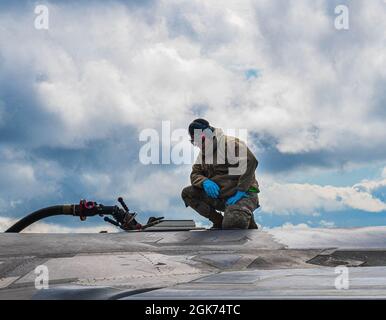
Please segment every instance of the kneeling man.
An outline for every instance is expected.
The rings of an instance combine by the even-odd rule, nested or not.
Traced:
[[[196,119],[189,126],[189,133],[193,144],[201,149],[194,165],[190,177],[192,185],[183,189],[182,198],[186,206],[189,206],[212,222],[214,229],[257,229],[253,214],[254,210],[259,207],[258,193],[259,187],[255,177],[255,172],[258,162],[245,143],[234,137],[224,135],[221,129],[211,127],[208,121],[201,119]],[[224,212],[223,216],[219,211]]]

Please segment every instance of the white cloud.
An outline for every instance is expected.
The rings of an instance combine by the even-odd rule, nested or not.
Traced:
[[[159,171],[137,180],[136,184],[128,182],[127,186],[126,197],[131,200],[138,209],[142,211],[151,211],[158,212],[166,216],[164,217],[176,216],[180,216],[184,214],[181,209],[184,208],[181,196],[182,187],[190,184],[189,179],[190,167],[185,166],[172,171],[172,170],[165,172]]]
[[[59,165],[52,161],[41,159],[33,161],[22,151],[11,148],[3,147],[0,152],[0,213],[6,212],[8,208],[13,208],[25,201],[36,199],[40,197],[49,197],[60,192],[59,182],[64,176],[63,170]]]
[[[148,212],[154,212],[158,213],[166,218],[187,218],[184,214],[193,214],[188,209],[184,210],[185,207],[182,202],[181,195],[182,188],[190,184],[189,177],[191,166],[187,165],[174,168],[174,170],[161,170],[156,166],[150,166],[143,168],[133,167],[129,170],[124,170],[117,173],[108,173],[88,172],[79,177],[96,198],[109,199],[114,195],[123,197],[131,210],[138,212],[140,221],[143,215]]]
[[[329,228],[333,228],[335,227],[335,223],[332,221],[321,220],[319,223],[320,227]]]
[[[20,198],[29,199],[42,195],[51,194],[57,191],[57,187],[55,181],[50,179],[49,174],[43,178],[37,177],[41,170],[49,169],[50,163],[43,163],[38,164],[35,166],[28,163],[0,163],[0,175],[2,179],[2,185],[7,186],[7,190],[2,190],[2,196],[8,196],[15,200]]]
[[[350,187],[323,186],[312,184],[286,183],[281,183],[273,181],[268,177],[264,177],[261,182],[262,188],[261,197],[262,209],[264,212],[276,214],[299,214],[314,215],[321,211],[341,211],[349,209],[355,209],[374,213],[386,211],[386,203],[374,197],[371,193],[373,186],[379,186],[380,182],[376,181],[369,181],[360,183]],[[359,184],[362,188],[358,188]]]
[[[381,179],[379,180],[365,180],[359,183],[354,185],[354,187],[356,190],[370,193],[375,191],[375,190],[386,187],[386,179]]]

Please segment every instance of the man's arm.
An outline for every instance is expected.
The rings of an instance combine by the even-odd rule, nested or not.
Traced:
[[[204,174],[201,164],[194,164],[192,168],[192,171],[190,176],[191,184],[196,187],[202,188],[202,184],[207,178]]]
[[[230,174],[240,175],[237,187],[237,190],[245,192],[248,190],[253,183],[255,171],[258,165],[258,162],[256,158],[244,142],[237,140],[235,147],[236,155],[238,158],[238,168],[230,168]]]

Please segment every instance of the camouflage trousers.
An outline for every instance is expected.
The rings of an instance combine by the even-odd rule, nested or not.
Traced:
[[[212,222],[214,228],[231,229],[258,229],[254,220],[253,211],[259,207],[259,202],[257,193],[248,193],[248,197],[240,200],[235,205],[227,205],[225,199],[214,199],[207,196],[204,190],[193,186],[189,186],[184,188],[181,195],[186,207],[190,207],[192,208],[201,215],[207,218]],[[224,212],[224,216],[220,213],[218,211]]]

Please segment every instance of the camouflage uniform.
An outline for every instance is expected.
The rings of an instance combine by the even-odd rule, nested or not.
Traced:
[[[200,160],[193,165],[192,172],[190,177],[192,185],[184,188],[181,195],[186,207],[190,206],[201,215],[212,221],[215,228],[232,229],[253,229],[257,228],[256,224],[253,217],[253,211],[259,207],[258,193],[259,189],[258,184],[255,178],[255,172],[258,162],[247,146],[241,141],[236,138],[223,135],[221,129],[215,129],[216,141],[225,141],[225,149],[229,141],[236,150],[235,155],[240,155],[241,148],[244,148],[246,165],[245,172],[239,175],[229,175],[229,168],[237,167],[238,163],[231,164],[226,157],[225,163],[217,163],[217,151],[219,148],[214,147],[212,163],[205,163],[205,155],[199,154]],[[220,188],[220,195],[218,199],[210,198],[203,189],[202,184],[206,179],[210,179],[216,183]],[[247,197],[242,199],[233,205],[226,205],[227,199],[236,193],[237,190],[247,192]],[[218,211],[225,212],[223,217]]]
[[[247,193],[249,198],[243,198],[233,205],[226,205],[226,199],[214,199],[207,196],[204,190],[193,186],[188,186],[182,190],[182,197],[187,207],[189,206],[201,215],[209,219],[213,224],[215,228],[232,229],[256,229],[257,227],[253,215],[253,211],[259,207],[259,202],[257,193]],[[220,213],[218,211],[224,212],[224,216]]]

